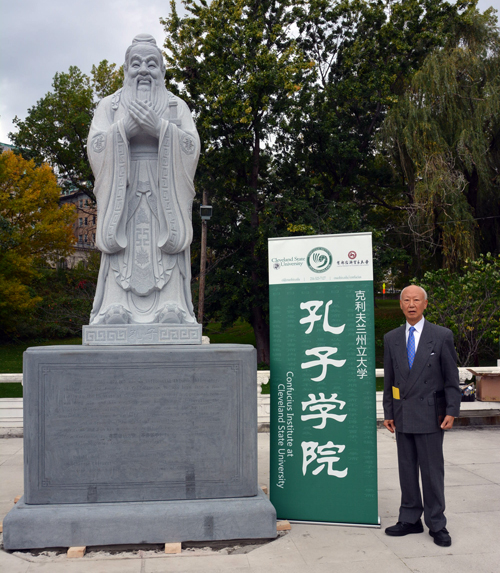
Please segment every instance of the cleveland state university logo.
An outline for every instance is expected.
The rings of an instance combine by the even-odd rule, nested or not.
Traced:
[[[322,247],[317,247],[309,252],[306,260],[308,266],[310,270],[316,273],[323,273],[327,271],[331,266],[332,262],[332,255],[326,248]]]

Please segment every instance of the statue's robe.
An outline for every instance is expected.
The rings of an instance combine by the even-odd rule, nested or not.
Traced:
[[[110,323],[110,310],[123,314],[128,323],[178,322],[196,323],[191,298],[190,246],[193,234],[191,217],[194,192],[193,179],[198,161],[200,145],[198,135],[188,107],[184,102],[169,92],[157,112],[161,119],[159,140],[143,132],[128,141],[124,126],[125,110],[120,91],[102,100],[96,110],[88,138],[88,153],[95,180],[94,190],[97,202],[97,218],[96,245],[102,253],[101,264],[90,324]]]

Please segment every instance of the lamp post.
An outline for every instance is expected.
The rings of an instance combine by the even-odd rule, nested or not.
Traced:
[[[198,306],[198,323],[203,326],[205,289],[206,263],[207,237],[207,221],[212,217],[212,206],[207,205],[207,196],[206,191],[203,191],[203,203],[200,207],[200,214],[202,221],[200,269],[200,272]]]

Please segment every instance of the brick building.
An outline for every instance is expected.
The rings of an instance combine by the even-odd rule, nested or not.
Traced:
[[[67,266],[71,268],[76,265],[79,261],[86,260],[90,252],[97,251],[95,244],[96,238],[96,228],[97,212],[96,207],[89,198],[83,191],[74,189],[69,189],[61,191],[60,204],[70,203],[75,205],[77,216],[73,231],[76,241],[74,254],[67,259]]]

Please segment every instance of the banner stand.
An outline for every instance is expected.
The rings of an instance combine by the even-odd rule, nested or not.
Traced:
[[[377,478],[374,307],[373,294],[373,262],[371,233],[351,234],[297,237],[269,239],[270,338],[271,344],[270,496],[279,518],[293,522],[379,528]]]

